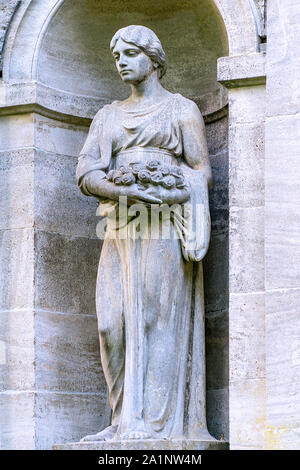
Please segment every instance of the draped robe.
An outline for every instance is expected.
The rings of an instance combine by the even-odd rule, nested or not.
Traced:
[[[206,165],[207,152],[203,119],[195,104],[177,93],[168,99],[142,110],[128,111],[119,101],[105,106],[95,116],[87,139],[80,156],[77,171],[78,184],[85,195],[94,195],[89,191],[88,176],[95,171],[101,179],[110,170],[134,162],[146,162],[154,158],[167,165],[179,165],[191,187],[190,210],[185,216],[174,217],[171,227],[170,239],[132,238],[105,237],[99,264],[96,292],[96,302],[102,364],[109,391],[109,400],[112,411],[112,424],[118,426],[117,435],[121,438],[132,431],[147,430],[153,438],[207,438],[205,411],[204,320],[202,267],[201,261],[207,249],[210,229],[207,183],[200,165]],[[118,202],[99,198],[108,222],[107,232],[116,229],[110,222],[110,216],[118,207]],[[126,225],[134,224],[134,220],[127,218]],[[196,206],[201,208],[197,220]]]

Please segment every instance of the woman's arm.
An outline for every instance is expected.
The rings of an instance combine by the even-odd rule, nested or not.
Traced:
[[[208,152],[204,120],[196,104],[189,100],[185,99],[180,112],[180,123],[183,141],[183,162],[181,166],[186,178],[190,182],[191,188],[190,202],[191,208],[188,224],[189,227],[186,239],[185,254],[186,259],[193,261],[199,261],[203,259],[209,247],[211,224],[210,218],[208,190],[212,183],[212,175]]]
[[[205,176],[209,189],[212,183],[212,176],[207,145],[205,125],[203,118],[196,104],[190,100],[185,99],[181,109],[180,122],[183,140],[183,157],[188,166],[194,170],[201,172]]]

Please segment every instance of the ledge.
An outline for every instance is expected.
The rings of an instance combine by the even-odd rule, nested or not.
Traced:
[[[206,450],[228,450],[228,443],[224,441],[218,441],[214,439],[208,440],[190,440],[186,439],[178,440],[152,440],[135,440],[113,441],[84,442],[68,443],[53,446],[53,450],[132,450]]]
[[[28,113],[36,113],[49,118],[76,125],[89,126],[96,112],[106,104],[112,101],[105,97],[100,97],[77,95],[60,90],[50,88],[37,82],[7,83],[0,84],[0,116],[21,114]],[[222,118],[227,115],[227,108],[226,99],[224,99],[222,104],[219,108],[213,107],[203,116],[206,123],[214,122]],[[200,101],[198,98],[196,101],[198,105]]]
[[[266,83],[265,62],[265,53],[261,52],[259,53],[255,53],[244,55],[222,57],[218,59],[218,82],[227,88],[234,88],[238,87],[262,85]]]

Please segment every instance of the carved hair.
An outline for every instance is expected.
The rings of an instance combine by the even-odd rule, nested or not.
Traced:
[[[110,46],[112,52],[117,42],[120,38],[126,42],[132,44],[139,48],[154,62],[158,64],[158,78],[161,79],[166,72],[167,66],[165,54],[160,41],[154,32],[150,29],[146,27],[137,25],[132,25],[127,27],[119,29],[112,38]]]

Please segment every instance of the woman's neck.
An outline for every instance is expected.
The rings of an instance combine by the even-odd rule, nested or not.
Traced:
[[[168,92],[161,85],[157,76],[157,72],[151,73],[151,75],[141,82],[137,84],[130,84],[132,93],[129,99],[132,103],[140,103],[145,101],[154,102],[158,100]]]

